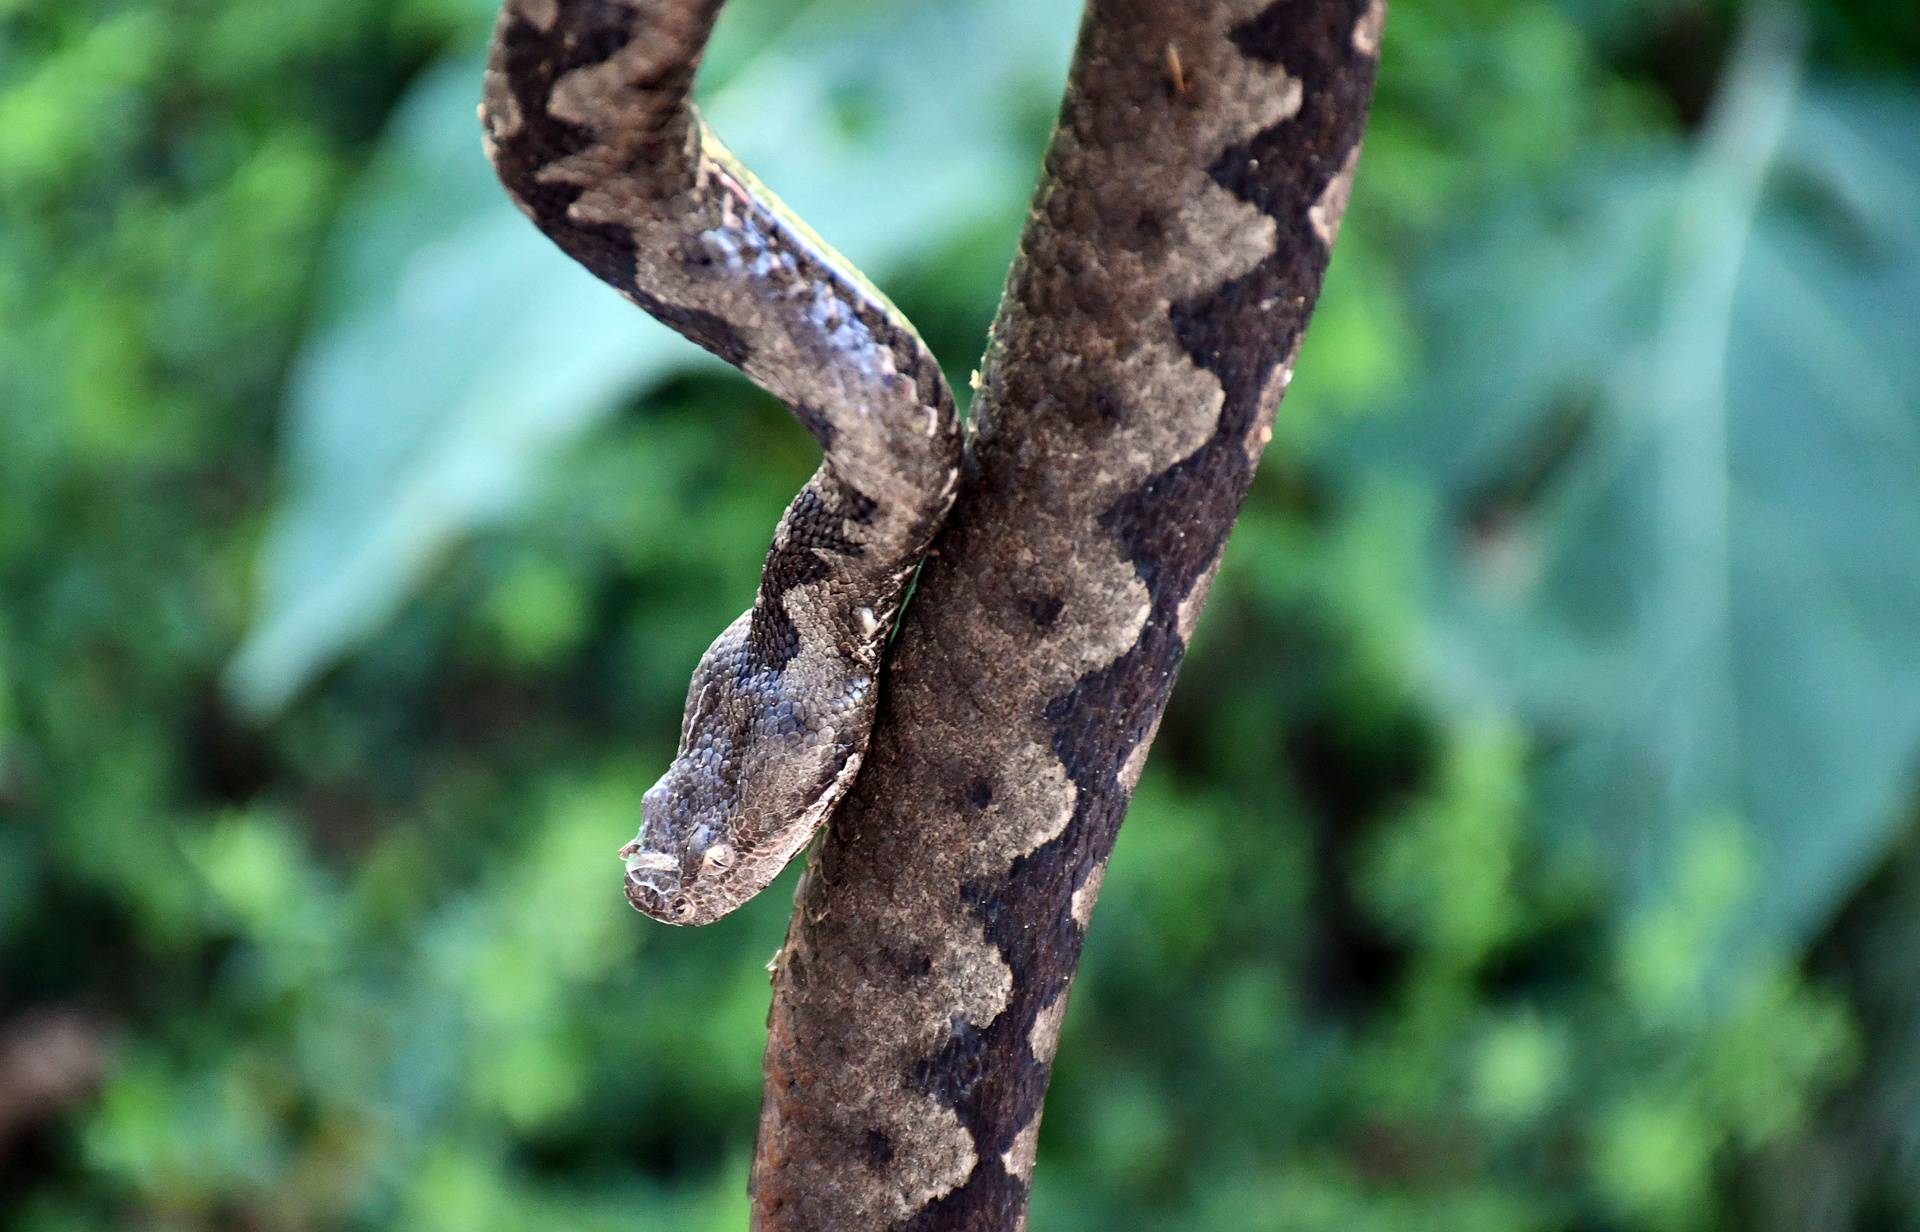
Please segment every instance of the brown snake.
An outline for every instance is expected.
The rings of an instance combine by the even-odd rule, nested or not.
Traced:
[[[644,308],[741,367],[785,400],[824,444],[825,464],[781,524],[755,608],[716,642],[695,679],[679,759],[646,800],[646,828],[630,849],[629,895],[643,911],[688,923],[713,918],[761,887],[831,811],[837,816],[809,864],[775,976],[752,1193],[759,1232],[1003,1232],[1024,1227],[1042,1108],[1075,967],[1120,824],[1289,379],[1345,211],[1378,64],[1385,0],[1090,0],[1051,148],[987,351],[965,456],[933,361],[888,306],[727,160],[686,102],[695,62],[721,0],[507,0],[486,85],[489,147],[510,193],[561,246]],[[887,717],[872,730],[875,670],[900,589],[936,529],[940,534],[887,659]]]
[[[759,892],[809,840],[853,781],[874,722],[880,657],[911,577],[954,497],[961,445],[953,399],[935,360],[897,309],[740,167],[702,122],[690,99],[695,70],[722,0],[508,0],[497,28],[482,109],[488,153],[513,199],[562,249],[647,312],[740,369],[786,404],[824,450],[825,460],[779,523],[753,606],[718,636],[693,673],[677,758],[643,800],[644,827],[625,849],[627,896],[639,910],[672,924],[700,924],[719,918]]]
[[[626,848],[627,895],[642,912],[678,924],[715,920],[763,889],[836,808],[867,753],[884,647],[908,584],[955,497],[962,444],[951,397],[935,361],[897,310],[730,158],[689,101],[697,63],[723,0],[505,0],[481,106],[489,155],[513,199],[561,248],[646,311],[736,366],[783,401],[823,447],[824,462],[779,523],[754,605],[715,640],[693,675],[677,759],[645,798],[642,831]],[[1105,185],[1072,211],[1044,184],[1023,246],[1027,292],[1076,297],[1076,284],[1111,283],[1110,300],[1070,304],[1089,319],[1158,320],[1169,337],[1117,356],[1118,334],[1091,335],[1078,353],[1054,356],[1062,398],[1096,368],[1132,373],[1106,400],[1171,408],[1145,458],[1197,448],[1246,384],[1262,432],[1289,370],[1311,298],[1256,291],[1265,284],[1314,292],[1343,209],[1360,132],[1319,118],[1355,115],[1346,95],[1369,91],[1383,11],[1379,3],[1296,5],[1281,0],[1091,0],[1082,42],[1081,92],[1069,94],[1052,160],[1126,136],[1140,161],[1099,168]],[[1242,196],[1263,179],[1258,158],[1241,167],[1253,142],[1299,150],[1313,181],[1278,220],[1304,265],[1249,274],[1275,246],[1276,231]],[[1183,482],[1180,464],[1157,476],[1110,474],[1114,510],[1150,507],[1160,486]],[[1104,633],[1057,650],[1070,697],[1095,684]],[[1279,366],[1277,383],[1242,372],[1237,328],[1276,346],[1249,362]],[[1269,62],[1267,46],[1312,48],[1319,65]],[[1045,404],[1046,388],[1020,390],[1020,402]],[[1265,438],[1234,447],[1256,459]],[[1104,72],[1110,98],[1089,97]],[[1138,602],[1116,588],[1117,613]]]

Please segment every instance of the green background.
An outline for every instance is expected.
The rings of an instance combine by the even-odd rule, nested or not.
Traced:
[[[1920,12],[1905,0],[1820,0],[1801,10],[1647,0],[1397,0],[1351,215],[1278,429],[1116,852],[1072,1004],[1040,1144],[1035,1228],[1325,1230],[1920,1229],[1920,635]],[[671,749],[691,662],[748,599],[771,526],[815,459],[777,407],[571,267],[508,207],[482,160],[474,114],[489,7],[480,0],[0,0],[0,1226],[26,1231],[742,1228],[768,982],[792,881],[711,929],[667,931],[627,911],[614,856]],[[713,122],[762,177],[890,290],[966,389],[1030,193],[1077,17],[1071,0],[736,0],[702,85]]]

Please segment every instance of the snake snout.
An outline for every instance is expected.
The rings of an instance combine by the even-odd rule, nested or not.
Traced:
[[[630,897],[634,886],[645,885],[663,893],[680,882],[679,861],[665,852],[651,849],[645,845],[645,832],[620,849],[618,854],[625,864]]]
[[[627,865],[624,890],[630,904],[644,914],[667,923],[688,923],[694,913],[694,906],[679,872],[677,861],[663,853],[635,850],[631,843],[623,852]]]

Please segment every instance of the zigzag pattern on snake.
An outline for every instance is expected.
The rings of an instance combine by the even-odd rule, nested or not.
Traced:
[[[998,414],[1059,408],[1062,465],[1077,465],[1074,440],[1112,440],[1086,455],[1114,466],[1062,489],[1099,495],[1098,534],[1059,559],[1085,576],[1034,592],[1030,644],[1008,647],[1046,681],[1044,709],[1005,716],[1004,731],[945,734],[983,749],[1013,741],[1000,770],[1030,765],[1018,793],[1055,792],[1060,802],[1022,804],[1007,781],[994,807],[1059,819],[1048,826],[1116,826],[1170,680],[1271,421],[1344,207],[1383,17],[1379,2],[1300,6],[1281,0],[1090,0],[1079,65],[993,346],[1022,351],[1009,385],[985,391],[982,434]],[[514,200],[567,252],[648,312],[734,364],[783,400],[823,446],[824,463],[781,521],[754,606],[722,634],[695,670],[677,760],[645,798],[643,831],[626,849],[628,897],[644,912],[675,923],[705,923],[756,894],[834,810],[867,753],[886,638],[910,577],[955,497],[961,443],[951,398],[927,349],[888,302],[733,162],[690,105],[693,72],[722,0],[507,0],[495,38],[483,109],[489,153]],[[1219,528],[1170,525],[1154,511],[1216,487],[1232,495]],[[1019,869],[1061,833],[1056,829],[1004,851],[984,832],[974,863]],[[1117,793],[1100,771],[1113,750],[1128,764]],[[1029,1022],[1065,995],[1056,988],[1014,1017]],[[1261,161],[1300,170],[1277,182]],[[1044,502],[1045,473],[1022,477]],[[1073,874],[1093,889],[1098,868]]]

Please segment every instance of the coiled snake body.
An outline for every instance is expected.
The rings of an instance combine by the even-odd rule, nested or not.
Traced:
[[[1096,500],[1090,512],[1047,507],[1013,518],[1021,571],[1078,570],[1048,583],[1028,578],[1035,671],[1054,682],[1040,703],[1048,725],[1114,680],[1131,647],[1162,646],[1151,682],[1130,685],[1087,722],[1127,733],[1122,805],[1286,382],[1346,202],[1376,60],[1385,0],[1090,0],[1075,73],[987,364],[977,463],[1009,409],[1037,417],[1034,438],[1007,466],[1031,466],[1035,501]],[[732,162],[688,101],[695,67],[722,0],[505,0],[481,107],[489,152],[511,196],[563,249],[642,308],[732,363],[784,401],[824,447],[824,463],[781,520],[754,605],[715,641],[693,676],[677,760],[645,797],[642,833],[626,848],[628,896],[640,910],[671,923],[705,923],[760,891],[832,812],[860,767],[876,711],[878,662],[908,582],[955,497],[961,442],[951,396],[931,355],[889,303]],[[1071,739],[1020,710],[1007,763],[1033,755],[1032,793],[1078,765]],[[1098,770],[1056,806],[1028,802],[1036,820],[1078,815],[1107,795],[1111,774]],[[1218,492],[1213,528],[1158,527],[1156,507],[1196,508],[1199,492]],[[1037,526],[1050,517],[1073,525],[1078,541],[1046,545]],[[1102,600],[1079,613],[1070,581]],[[983,861],[1014,859],[980,837]],[[1004,734],[984,729],[964,737],[990,747]],[[1161,548],[1185,564],[1154,564]]]
[[[562,249],[649,313],[740,369],[786,404],[824,449],[824,461],[779,522],[753,606],[718,636],[693,673],[676,760],[643,800],[644,827],[625,849],[628,898],[643,912],[672,924],[702,924],[727,913],[765,887],[820,826],[856,775],[875,714],[879,659],[911,577],[954,497],[961,440],[953,400],[938,365],[905,319],[841,257],[798,222],[728,154],[690,105],[692,77],[722,0],[507,0],[496,33],[481,109],[488,152],[513,199]]]
[[[900,590],[954,497],[957,428],[933,362],[890,308],[731,165],[687,105],[687,83],[720,0],[508,0],[486,86],[489,146],[511,193],[559,244],[652,313],[734,362],[786,400],[826,447],[825,465],[782,522],[755,607],[715,643],[694,679],[680,757],[646,800],[646,828],[629,850],[629,894],[643,911],[685,923],[713,918],[750,896],[837,806],[774,968],[763,1112],[752,1184],[756,1229],[927,1232],[1023,1228],[1043,1102],[1075,967],[1119,828],[1228,538],[1271,432],[1347,204],[1378,63],[1386,0],[1090,0],[1057,125],[982,368],[964,482],[892,656],[888,689],[897,718],[872,733],[875,667]]]

